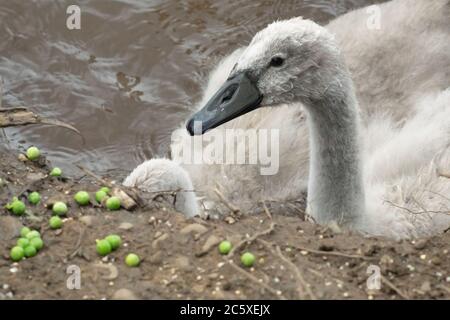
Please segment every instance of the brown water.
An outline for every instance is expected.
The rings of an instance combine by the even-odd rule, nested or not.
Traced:
[[[54,164],[63,168],[66,173],[77,174],[76,163],[101,173],[115,171],[121,177],[143,160],[167,154],[171,131],[187,118],[200,95],[207,73],[219,59],[234,49],[247,43],[255,32],[274,20],[298,16],[309,18],[323,24],[348,10],[375,2],[371,0],[257,0],[92,0],[88,1],[24,0],[0,0],[0,74],[4,83],[3,106],[26,106],[41,115],[62,120],[75,126],[81,131],[85,141],[71,131],[49,126],[31,126],[6,129],[0,137],[1,149],[24,149],[32,144],[40,147]],[[77,3],[81,9],[81,30],[67,30],[66,25],[66,7]]]

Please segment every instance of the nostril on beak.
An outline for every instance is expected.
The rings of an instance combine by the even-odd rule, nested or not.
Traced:
[[[236,85],[232,85],[225,91],[220,103],[222,104],[226,103],[232,99],[234,95],[237,90],[238,86]]]

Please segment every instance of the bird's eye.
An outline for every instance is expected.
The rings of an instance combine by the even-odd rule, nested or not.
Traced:
[[[275,67],[281,67],[284,63],[284,59],[282,57],[276,56],[277,57],[273,57],[270,62],[270,66]]]

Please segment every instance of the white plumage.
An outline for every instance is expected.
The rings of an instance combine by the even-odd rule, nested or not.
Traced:
[[[379,6],[381,30],[367,29],[368,12],[365,8],[351,12],[333,21],[324,29],[311,22],[298,18],[274,23],[256,35],[249,47],[237,50],[223,61],[212,73],[199,107],[203,106],[227,78],[236,64],[236,68],[258,68],[260,62],[271,58],[274,50],[282,50],[287,34],[297,40],[299,50],[310,45],[314,48],[321,47],[325,52],[313,52],[307,58],[321,64],[320,80],[344,83],[342,91],[332,89],[332,93],[349,95],[348,104],[355,104],[348,113],[352,121],[343,121],[352,133],[354,129],[362,139],[350,139],[331,122],[326,124],[333,130],[342,133],[344,143],[337,148],[346,157],[352,154],[361,155],[361,203],[357,203],[360,192],[346,200],[346,210],[356,210],[358,219],[349,214],[348,226],[372,234],[400,238],[427,235],[443,230],[450,225],[450,179],[437,174],[438,170],[450,171],[450,4],[448,0],[395,0]],[[264,103],[273,107],[259,109],[231,121],[214,130],[229,128],[275,128],[280,130],[280,172],[273,176],[261,176],[257,165],[183,165],[174,155],[174,161],[157,159],[150,160],[137,167],[123,183],[150,191],[165,190],[188,190],[177,205],[177,209],[189,216],[200,212],[192,188],[210,204],[217,200],[214,189],[218,188],[228,200],[244,210],[250,210],[258,201],[268,199],[285,200],[298,198],[308,187],[308,211],[320,223],[329,223],[335,220],[330,208],[342,208],[331,202],[339,192],[344,197],[350,194],[343,191],[356,189],[334,178],[337,174],[330,171],[317,151],[324,145],[321,138],[310,137],[310,131],[319,132],[324,120],[311,114],[315,109],[296,98],[301,94],[294,91],[289,94],[266,94]],[[284,78],[270,73],[259,83],[261,91],[276,92],[275,87],[284,85]],[[320,84],[307,88],[305,80],[294,78],[292,90],[301,91],[302,95],[320,92]],[[172,150],[176,150],[188,135],[183,128],[174,132]],[[299,68],[298,64],[284,70],[296,76]],[[332,70],[325,70],[335,68],[340,74],[332,79]],[[309,163],[310,153],[314,159],[310,169]],[[308,146],[311,138],[312,151]],[[351,171],[347,166],[343,171]]]

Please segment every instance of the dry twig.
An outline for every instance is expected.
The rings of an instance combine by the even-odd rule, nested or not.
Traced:
[[[215,187],[214,191],[222,202],[223,202],[225,206],[229,209],[235,214],[239,213],[240,211],[240,209],[234,205],[229,201],[226,198],[221,191],[216,188]]]
[[[78,134],[83,138],[79,130],[71,125],[55,119],[47,119],[43,118],[24,107],[17,107],[13,108],[0,108],[0,127],[20,126],[24,125],[35,124],[46,124],[53,125],[65,128],[70,130]]]
[[[355,255],[347,254],[337,251],[329,251],[317,250],[309,248],[296,245],[292,245],[290,246],[298,250],[305,251],[306,251],[310,253],[322,255],[327,255],[336,256],[354,259],[370,260],[374,260],[371,258],[359,255]]]
[[[409,296],[404,293],[397,287],[385,277],[381,275],[381,280],[393,290],[401,297],[406,300],[410,300]]]

